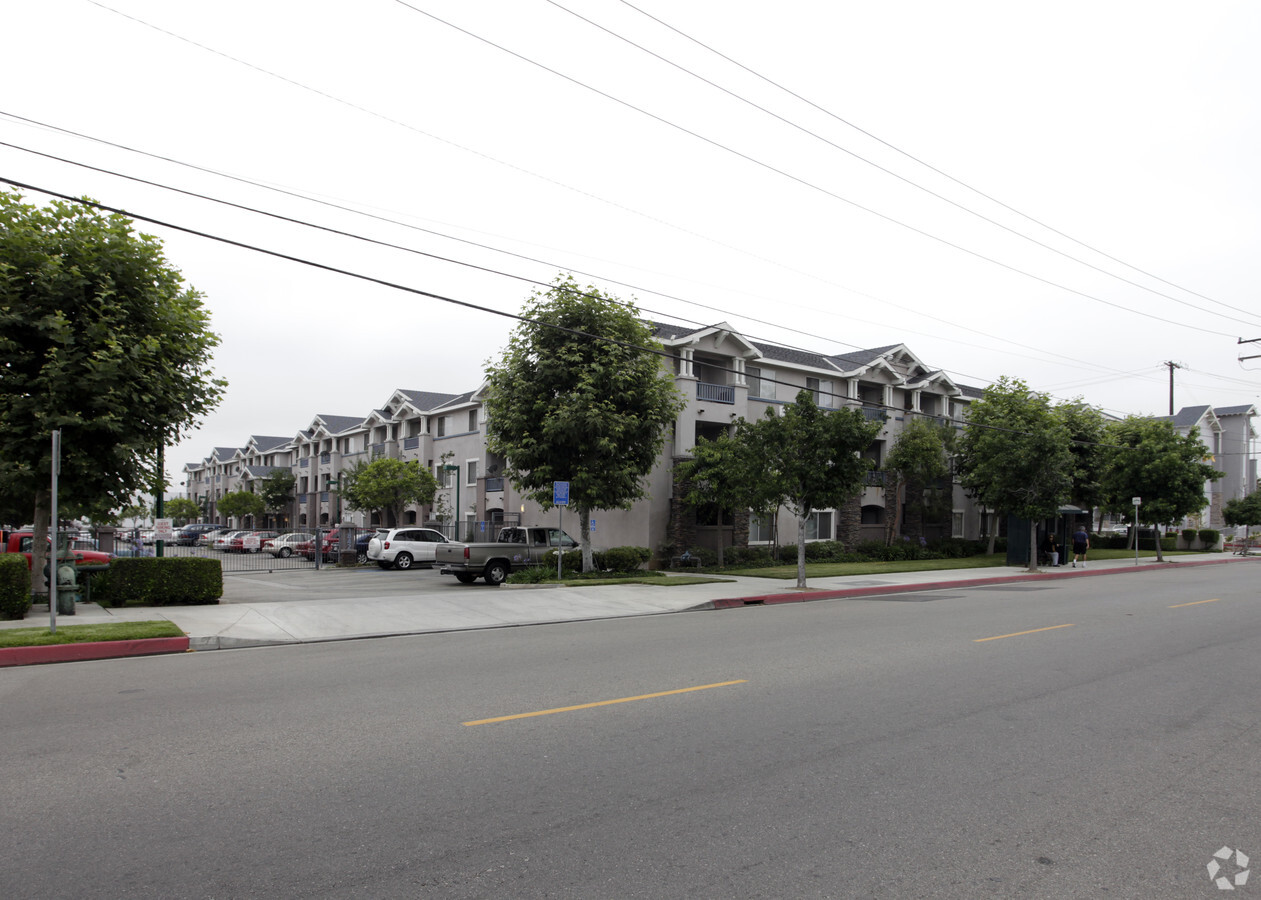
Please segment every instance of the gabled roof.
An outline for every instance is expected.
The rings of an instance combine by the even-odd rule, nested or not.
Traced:
[[[289,466],[246,465],[243,470],[243,474],[252,479],[260,479],[266,477],[275,471],[289,471]]]
[[[1214,412],[1219,417],[1240,415],[1245,416],[1254,416],[1258,415],[1257,406],[1250,404],[1228,407],[1215,407]]]
[[[458,397],[463,395],[433,392],[398,389],[394,394],[404,396],[407,402],[419,411],[427,411],[446,404]]]
[[[1216,424],[1216,418],[1211,407],[1205,404],[1180,409],[1175,415],[1154,417],[1158,421],[1170,421],[1175,428],[1190,428],[1198,425],[1205,420],[1209,420],[1210,427]]]
[[[252,446],[258,452],[265,452],[278,450],[284,448],[292,439],[291,437],[269,436],[263,436],[253,435],[250,439],[247,445],[247,449]]]
[[[472,402],[477,391],[469,391],[458,395],[451,396],[449,400],[431,409],[431,411],[435,412],[458,407]]]
[[[313,421],[309,432],[314,433],[319,427],[323,427],[328,433],[333,435],[356,429],[362,426],[365,421],[364,417],[358,417],[318,414]]]

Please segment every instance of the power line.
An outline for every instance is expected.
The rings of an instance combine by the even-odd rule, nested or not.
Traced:
[[[1141,274],[1191,295],[1247,315],[1254,315],[1251,311],[1231,305],[1177,284],[1109,254],[1037,219],[917,157],[886,140],[771,79],[626,0],[618,0],[624,5],[768,84],[938,175],[1048,231]]]
[[[404,222],[271,185],[123,145],[0,110],[1,115],[23,122],[163,161],[266,190],[380,221],[531,262],[603,280],[616,285],[673,300],[723,315],[725,310],[695,301],[577,269],[571,266],[544,260]],[[273,213],[160,183],[47,153],[0,140],[0,145],[72,165],[216,203],[353,238],[362,241],[488,272],[514,278],[543,287],[545,283],[403,246]],[[1107,369],[1108,367],[1075,359],[1066,355],[1003,338],[943,318],[920,312],[917,315],[1023,349],[1030,350],[1093,369]],[[747,321],[808,337],[820,337],[815,333],[743,315]],[[828,342],[860,350],[866,348],[828,337]],[[881,301],[898,308],[905,308],[890,301]],[[654,313],[679,318],[677,314]],[[870,321],[851,316],[852,321]],[[965,346],[979,346],[957,341]],[[886,323],[870,323],[886,327]],[[693,321],[693,324],[707,324]]]
[[[1196,310],[1245,324],[1250,324],[1237,318],[1212,311],[1142,284],[1081,259],[985,215],[861,155],[735,92],[564,6],[556,0],[544,0],[549,4],[601,31],[749,106],[849,156],[968,214],[1064,258],[1132,286]],[[1254,318],[1257,318],[1251,311],[1229,307]],[[1079,241],[1069,238],[1076,243],[1086,246]]]

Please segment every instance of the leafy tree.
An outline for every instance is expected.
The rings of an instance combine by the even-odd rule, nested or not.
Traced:
[[[201,510],[197,503],[190,499],[181,497],[166,501],[164,505],[164,514],[173,520],[173,525],[182,525],[199,518]]]
[[[1244,525],[1249,529],[1254,526],[1261,525],[1261,491],[1255,491],[1243,498],[1235,498],[1227,501],[1223,509],[1223,519],[1226,524],[1232,526]]]
[[[241,519],[261,516],[264,510],[264,502],[260,495],[247,491],[237,491],[225,494],[218,500],[217,507],[220,514],[228,517]]]
[[[1108,464],[1102,487],[1105,500],[1111,508],[1120,508],[1134,497],[1142,498],[1138,514],[1148,525],[1175,526],[1183,517],[1199,512],[1206,504],[1204,483],[1224,476],[1204,461],[1210,457],[1208,449],[1199,438],[1198,428],[1194,428],[1186,435],[1179,434],[1170,421],[1134,416],[1108,426],[1109,443]],[[1158,561],[1164,561],[1158,535],[1156,549]]]
[[[1107,422],[1101,412],[1078,399],[1055,406],[1054,411],[1064,424],[1071,442],[1069,446],[1073,460],[1069,500],[1078,507],[1088,510],[1103,506],[1102,482],[1106,459],[1105,447]]]
[[[150,508],[141,500],[137,500],[136,502],[128,504],[118,511],[117,516],[118,520],[130,519],[143,521],[149,518],[152,514]]]
[[[51,433],[61,429],[60,507],[104,512],[127,504],[136,492],[157,489],[159,448],[174,442],[219,404],[226,383],[211,376],[211,353],[220,340],[211,330],[200,296],[165,259],[159,240],[133,231],[130,219],[96,212],[85,205],[57,202],[43,208],[24,204],[17,193],[0,191],[0,498],[2,506],[32,509],[36,535],[31,587],[38,591],[50,511]]]
[[[1070,495],[1074,460],[1070,445],[1070,434],[1063,418],[1055,413],[1047,396],[1030,390],[1023,381],[1004,377],[986,389],[981,399],[970,404],[966,426],[958,442],[958,469],[963,486],[981,503],[994,510],[1030,520],[1029,570],[1037,570],[1037,521],[1054,516]]]
[[[425,505],[432,503],[438,485],[433,475],[416,460],[403,460],[381,457],[365,463],[361,462],[343,472],[340,478],[342,500],[349,509],[380,512],[383,521],[391,521],[396,525],[401,523],[405,507],[410,504]]]
[[[677,464],[676,476],[680,483],[689,485],[681,499],[690,506],[714,505],[721,516],[752,508],[758,502],[755,496],[756,484],[750,474],[753,465],[748,442],[723,434],[713,440],[700,438],[692,452],[692,457]],[[718,549],[718,566],[724,566],[724,548],[721,540]]]
[[[265,512],[277,516],[284,514],[288,511],[293,500],[296,481],[295,475],[289,469],[277,467],[262,479],[259,485],[258,492],[263,501]]]
[[[754,470],[751,476],[758,484],[761,497],[777,495],[776,506],[785,505],[797,520],[797,588],[806,588],[805,545],[806,522],[813,511],[835,508],[862,489],[873,461],[859,456],[880,432],[884,422],[869,419],[858,409],[821,410],[816,406],[812,390],[801,390],[794,403],[785,406],[782,416],[771,412],[743,432],[760,459],[760,471]]]
[[[519,490],[546,510],[552,508],[553,482],[569,481],[570,499],[582,523],[580,540],[584,571],[592,568],[589,521],[594,510],[627,509],[646,494],[645,477],[655,465],[668,430],[684,403],[658,356],[662,348],[635,308],[591,287],[580,289],[572,277],[561,275],[545,293],[535,291],[522,309],[522,320],[497,364],[488,364],[484,401],[488,417],[488,449],[506,459],[505,473]]]
[[[928,419],[916,417],[911,419],[902,430],[886,457],[882,468],[892,477],[892,484],[886,484],[886,497],[890,492],[893,497],[893,514],[888,532],[888,544],[902,531],[900,524],[905,507],[906,531],[908,537],[918,538],[923,536],[924,495],[927,486],[949,474],[949,450],[954,435],[949,427],[937,424]]]

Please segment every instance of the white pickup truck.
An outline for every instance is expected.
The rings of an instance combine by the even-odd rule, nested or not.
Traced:
[[[435,563],[441,567],[441,573],[454,575],[462,584],[471,584],[480,576],[490,585],[501,585],[513,570],[541,564],[547,552],[554,547],[563,551],[577,548],[578,543],[561,529],[546,527],[513,527],[502,528],[496,541],[483,543],[448,543],[435,545]]]

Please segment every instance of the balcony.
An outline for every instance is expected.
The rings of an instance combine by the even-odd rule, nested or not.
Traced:
[[[502,477],[487,477],[485,480],[485,492],[489,493],[494,492],[500,492],[504,490],[504,483],[505,479]]]
[[[867,472],[865,478],[865,482],[867,486],[882,487],[886,486],[886,473],[882,470],[874,469]]]
[[[419,448],[420,444],[420,437],[405,437],[403,441],[403,450],[415,450]]]
[[[299,468],[306,468],[310,466],[310,457],[304,457],[299,460]]]
[[[697,399],[701,401],[729,404],[734,404],[735,399],[733,386],[697,382]]]

